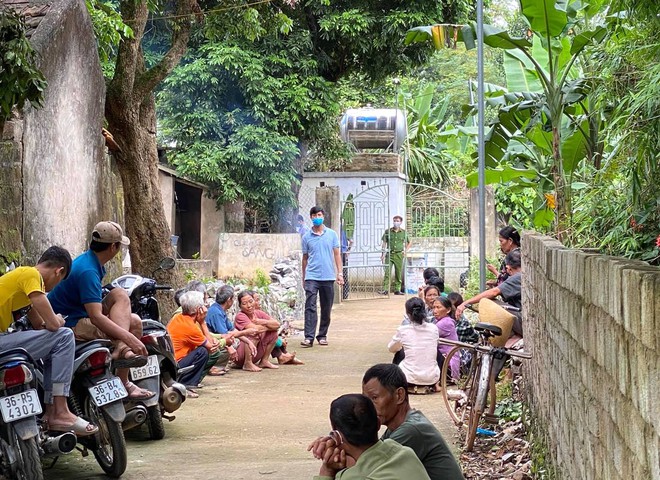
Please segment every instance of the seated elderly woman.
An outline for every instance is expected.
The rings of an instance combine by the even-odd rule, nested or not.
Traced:
[[[282,329],[278,328],[278,338],[271,354],[272,357],[277,359],[278,364],[301,365],[305,364],[296,357],[296,352],[289,353],[287,350],[287,341]],[[255,303],[255,317],[266,320],[274,320],[270,315],[261,309],[260,298],[259,294],[254,291],[250,291]]]
[[[242,341],[237,350],[237,359],[236,364],[245,370],[256,372],[260,371],[264,368],[275,369],[279,367],[268,360],[278,338],[277,331],[279,327],[278,320],[258,318],[255,312],[255,302],[249,291],[243,291],[238,294],[237,299],[239,303],[240,312],[235,316],[235,328],[240,331],[248,329],[252,329],[256,332],[248,337],[256,347],[256,349],[246,348]]]
[[[388,346],[389,351],[393,353],[405,350],[405,355],[401,355],[399,366],[404,373],[409,384],[413,386],[434,386],[440,378],[440,370],[437,362],[438,342],[439,335],[437,327],[433,324],[426,322],[426,307],[420,298],[414,297],[407,300],[405,306],[407,315],[411,323],[399,326]]]

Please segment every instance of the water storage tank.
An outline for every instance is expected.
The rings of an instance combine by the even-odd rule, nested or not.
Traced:
[[[382,109],[367,107],[355,109],[348,109],[341,119],[340,126],[341,139],[345,142],[353,144],[358,149],[389,149],[396,153],[403,144],[406,134],[405,114],[399,109]]]

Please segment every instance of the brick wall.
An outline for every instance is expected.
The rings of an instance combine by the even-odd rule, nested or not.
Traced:
[[[562,479],[660,479],[660,275],[660,269],[644,263],[567,249],[556,240],[530,233],[523,237],[523,301],[525,312],[525,343],[534,356],[526,365],[532,409],[548,435],[553,459]]]
[[[397,172],[402,171],[400,156],[394,153],[371,153],[359,152],[354,155],[349,163],[346,164],[343,170],[347,172]]]

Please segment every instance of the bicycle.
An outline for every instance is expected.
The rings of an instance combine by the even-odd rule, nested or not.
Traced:
[[[474,327],[480,335],[479,343],[473,344],[446,339],[439,339],[439,343],[450,345],[454,345],[445,358],[441,374],[441,389],[446,408],[450,416],[457,426],[461,427],[465,425],[467,416],[467,431],[465,445],[466,451],[472,451],[478,426],[482,417],[489,423],[497,423],[497,417],[494,413],[496,405],[496,394],[495,383],[496,377],[507,356],[524,359],[531,359],[531,354],[523,351],[504,348],[491,345],[491,339],[502,335],[503,329],[495,325],[479,322]],[[454,355],[460,355],[461,349],[469,349],[473,351],[473,356],[467,376],[462,376],[456,382],[455,388],[451,392],[448,388],[448,377],[450,361]],[[505,310],[516,311],[515,307],[500,305]],[[497,359],[498,368],[492,368]],[[486,301],[493,302],[483,298],[480,303]],[[509,317],[509,324],[514,321]]]

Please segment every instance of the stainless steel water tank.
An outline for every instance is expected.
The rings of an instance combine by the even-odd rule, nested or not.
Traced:
[[[386,109],[367,107],[355,109],[348,109],[341,119],[340,124],[341,137],[344,142],[351,143],[358,149],[390,149],[397,152],[404,142],[406,135],[406,121],[404,113],[397,109]]]

